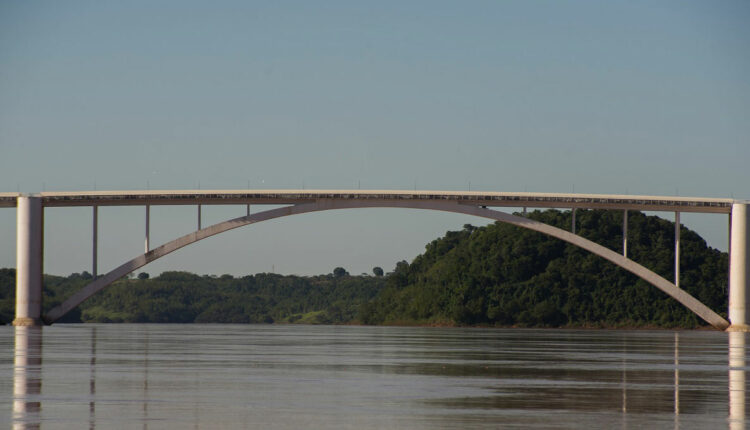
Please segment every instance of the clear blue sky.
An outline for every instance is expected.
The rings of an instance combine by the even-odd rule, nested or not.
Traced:
[[[313,188],[428,189],[660,194],[750,198],[750,1],[378,1],[266,1],[43,1],[29,2],[0,0],[0,191],[217,188]],[[467,222],[485,224],[482,220],[451,215],[382,209],[345,211],[278,220],[213,238],[144,268],[153,274],[174,268],[202,273],[325,273],[340,265],[356,274],[378,265],[389,271],[399,259],[412,260],[428,241]],[[53,209],[46,212],[45,272],[60,274],[90,269],[90,210]],[[100,271],[105,271],[142,251],[143,209],[101,209]],[[195,208],[154,209],[152,242],[160,243],[190,231],[195,223]],[[726,216],[685,216],[683,222],[703,234],[714,247],[726,249]],[[0,267],[15,266],[15,212],[0,209]],[[210,222],[242,214],[242,208],[209,208],[204,216]]]

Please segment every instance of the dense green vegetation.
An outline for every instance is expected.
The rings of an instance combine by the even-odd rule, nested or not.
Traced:
[[[626,271],[584,250],[538,233],[499,223],[478,229],[467,224],[462,231],[451,232],[427,245],[426,251],[411,263],[401,262],[387,281],[387,287],[361,310],[361,322],[368,324],[394,323],[541,326],[630,326],[693,327],[704,324],[694,314],[654,287]],[[727,254],[708,247],[696,233],[681,227],[681,286],[712,309],[724,315],[727,308]],[[673,279],[674,245],[674,223],[632,211],[629,215],[629,257],[668,279]],[[622,213],[617,211],[577,211],[578,234],[616,251],[622,251]],[[528,217],[565,229],[571,225],[570,212],[550,211],[530,213]]]
[[[210,322],[221,323],[265,323],[280,322],[339,323],[354,320],[362,303],[372,299],[385,284],[384,278],[367,276],[325,275],[310,277],[286,276],[265,273],[235,278],[231,275],[215,276],[200,276],[185,272],[166,272],[150,280],[145,274],[134,279],[122,279],[92,297],[67,316],[66,321],[101,322],[139,322],[170,323]],[[50,309],[91,280],[91,275],[85,272],[64,277],[45,275],[43,305],[45,310]],[[0,318],[7,323],[13,319],[15,269],[0,269]]]
[[[612,264],[581,249],[541,234],[500,223],[482,227],[464,226],[463,230],[450,232],[427,245],[425,251],[410,264],[402,260],[386,277],[380,267],[373,268],[374,276],[352,276],[339,266],[331,274],[308,277],[275,275],[265,273],[235,278],[230,276],[201,276],[185,272],[166,272],[152,279],[145,272],[119,281],[88,300],[67,317],[67,321],[100,322],[336,323],[531,326],[632,326],[695,327],[704,324],[695,315],[662,292]],[[681,286],[715,311],[726,315],[727,255],[711,248],[697,234],[683,227],[681,231]],[[629,214],[629,257],[669,279],[673,278],[674,228],[672,222],[635,212]],[[590,210],[577,212],[578,234],[619,252],[622,245],[622,212]],[[91,280],[91,275],[85,272],[64,277],[44,275],[44,308],[48,310]],[[15,270],[0,268],[0,322],[10,322],[13,317]],[[549,211],[529,213],[529,217],[563,228],[570,227],[570,212]]]

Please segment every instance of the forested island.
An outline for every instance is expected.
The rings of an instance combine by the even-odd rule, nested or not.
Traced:
[[[524,327],[700,327],[706,324],[683,306],[643,280],[593,254],[543,234],[496,222],[483,228],[467,225],[427,244],[425,251],[410,263],[401,260],[387,275],[377,266],[371,274],[351,275],[339,266],[327,275],[299,276],[264,273],[239,277],[198,275],[186,272],[165,272],[151,279],[145,272],[122,279],[92,297],[67,316],[64,322],[208,323],[266,323],[511,326]],[[728,255],[708,246],[700,236],[683,226],[681,230],[681,287],[726,318]],[[638,212],[629,212],[628,257],[670,280],[674,276],[674,223]],[[620,253],[622,245],[622,211],[578,210],[577,233]],[[44,275],[43,307],[46,311],[92,280],[90,274],[83,272],[64,276]],[[15,269],[0,269],[0,322],[9,323],[14,316]],[[570,211],[534,211],[525,216],[566,229],[572,224]]]

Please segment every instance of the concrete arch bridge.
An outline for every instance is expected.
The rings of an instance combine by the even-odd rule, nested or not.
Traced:
[[[211,236],[246,225],[286,216],[337,209],[390,207],[444,211],[487,218],[543,233],[588,250],[635,274],[672,297],[717,329],[735,331],[750,331],[747,314],[750,285],[747,269],[750,258],[749,202],[722,199],[648,196],[541,193],[358,190],[223,190],[205,191],[188,190],[184,191],[109,191],[87,192],[47,192],[30,195],[18,193],[0,193],[0,207],[17,207],[17,253],[16,316],[13,325],[36,325],[53,323],[92,295],[129,273],[176,250]],[[45,315],[41,315],[43,211],[47,207],[75,207],[92,206],[93,233],[92,252],[92,269],[94,280]],[[730,214],[729,322],[679,287],[680,216],[681,212]],[[675,212],[675,281],[671,282],[627,257],[627,210]],[[98,210],[99,206],[145,206],[145,248],[143,253],[101,276],[97,275]],[[575,234],[575,210],[580,209],[624,210],[622,254]],[[197,207],[197,230],[152,249],[150,245],[150,207],[154,205],[193,205]],[[572,209],[572,225],[569,231],[497,210],[504,207]],[[201,221],[201,206],[223,204],[247,205],[247,215],[204,227]],[[286,205],[251,214],[250,205]]]

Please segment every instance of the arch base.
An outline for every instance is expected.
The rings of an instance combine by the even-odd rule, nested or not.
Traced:
[[[732,324],[724,331],[729,332],[750,332],[750,325],[744,324]]]
[[[39,318],[18,317],[13,320],[12,325],[15,326],[40,326],[44,325],[43,321]]]

